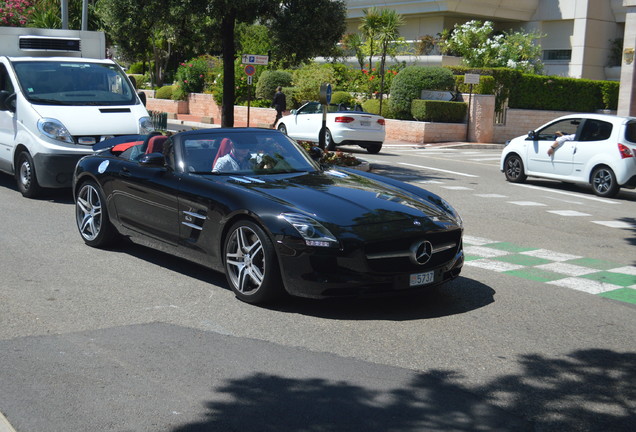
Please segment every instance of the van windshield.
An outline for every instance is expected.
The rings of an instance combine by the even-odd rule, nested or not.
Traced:
[[[114,64],[62,61],[15,61],[14,67],[24,95],[32,104],[59,105],[132,105],[138,102],[134,90],[120,68]]]

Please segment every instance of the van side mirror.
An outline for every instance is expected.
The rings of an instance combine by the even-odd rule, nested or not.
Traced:
[[[5,111],[16,112],[16,103],[15,105],[16,97],[16,93],[10,93],[3,89],[0,93],[0,110]]]
[[[144,92],[138,92],[138,95],[143,105],[146,106],[147,100],[146,93]]]

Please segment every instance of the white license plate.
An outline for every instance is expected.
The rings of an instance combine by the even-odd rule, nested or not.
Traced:
[[[434,282],[434,271],[428,271],[430,272],[419,273],[410,275],[410,281],[409,286],[416,286],[428,284]]]
[[[370,126],[370,120],[360,120],[360,125],[363,126]]]

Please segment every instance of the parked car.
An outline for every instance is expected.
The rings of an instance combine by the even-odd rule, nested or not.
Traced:
[[[524,182],[528,176],[538,177],[591,185],[595,194],[604,197],[611,197],[616,195],[622,187],[633,189],[636,185],[636,118],[599,114],[577,114],[560,117],[523,136],[515,138],[506,144],[501,156],[500,168],[508,181],[518,183]],[[569,139],[551,149],[558,135],[570,135]]]
[[[383,117],[362,111],[360,107],[350,107],[332,104],[328,106],[328,111],[326,120],[325,147],[329,150],[335,150],[338,145],[357,145],[365,149],[370,153],[377,153],[381,150],[385,137],[385,121]],[[308,102],[296,110],[291,110],[291,114],[282,117],[277,124],[277,129],[295,139],[315,142],[319,142],[319,134],[322,127],[322,105],[318,102]]]
[[[427,289],[459,276],[464,260],[462,240],[463,226],[460,216],[444,199],[421,188],[377,175],[352,169],[321,166],[299,145],[277,130],[249,128],[220,128],[180,132],[169,138],[157,134],[112,146],[100,142],[102,149],[78,161],[73,180],[76,224],[85,243],[94,247],[104,247],[124,236],[136,242],[195,262],[226,274],[228,283],[238,298],[251,303],[269,301],[284,293],[314,298],[403,293]],[[229,157],[236,158],[238,170],[230,170],[227,162]],[[247,156],[241,161],[237,155],[243,152]],[[314,147],[317,158],[321,151]]]

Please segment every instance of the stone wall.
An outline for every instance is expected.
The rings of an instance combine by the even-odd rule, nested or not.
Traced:
[[[386,137],[385,142],[406,141],[421,144],[428,143],[466,141],[466,124],[462,123],[445,123],[427,122],[386,119]]]
[[[536,110],[512,109],[507,109],[506,114],[505,124],[501,125],[494,125],[493,143],[505,143],[506,141],[521,135],[526,135],[528,131],[537,129],[542,125],[556,118],[570,114],[575,114],[574,112],[560,111]]]

